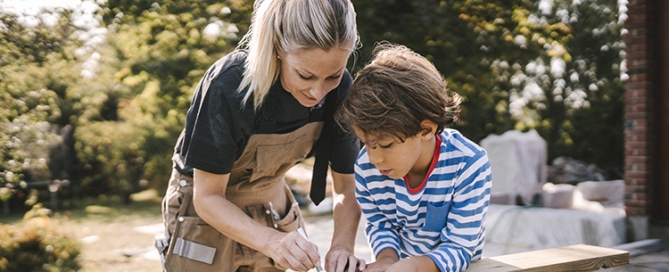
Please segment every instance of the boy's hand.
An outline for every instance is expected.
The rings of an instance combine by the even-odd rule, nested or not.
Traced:
[[[390,263],[379,261],[378,261],[368,264],[365,270],[362,271],[367,272],[382,272],[389,271],[391,270],[387,270],[392,266],[392,263]],[[407,271],[403,271],[401,272],[405,272]]]
[[[392,265],[387,268],[384,272],[407,272],[420,271],[415,269],[417,268],[409,264],[409,262],[405,261],[398,261]]]
[[[392,270],[388,270],[396,263],[397,263],[397,258],[393,257],[381,257],[381,254],[379,257],[375,262],[368,264],[366,269],[364,269],[364,272],[381,272],[390,271]],[[409,271],[411,270],[407,270],[405,271],[401,271],[404,272]],[[393,252],[394,254],[394,249]]]
[[[346,249],[342,247],[337,247],[335,248],[331,248],[326,257],[326,271],[335,272],[352,272],[363,271],[366,267],[366,263],[364,259],[359,259]]]
[[[410,257],[396,262],[386,269],[385,272],[413,272],[439,272],[439,268],[434,263],[432,259],[426,256],[416,256],[414,257]]]

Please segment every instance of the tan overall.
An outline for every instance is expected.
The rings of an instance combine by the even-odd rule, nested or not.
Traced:
[[[257,134],[250,137],[243,153],[234,164],[226,191],[226,198],[260,224],[270,227],[276,226],[280,230],[286,232],[297,230],[302,221],[299,208],[283,177],[286,171],[306,157],[318,138],[323,126],[323,122],[312,122],[290,133],[284,134]],[[171,237],[166,253],[165,267],[167,271],[257,271],[285,271],[286,269],[273,262],[270,258],[223,235],[198,217],[192,205],[193,178],[182,175],[174,169],[163,202],[163,211],[164,221]],[[282,219],[274,220],[270,211],[270,201]]]

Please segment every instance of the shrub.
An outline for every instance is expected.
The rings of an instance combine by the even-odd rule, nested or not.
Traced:
[[[80,267],[79,261],[77,257],[80,253],[80,245],[76,240],[58,230],[57,226],[53,224],[52,219],[47,215],[51,212],[38,204],[34,206],[32,210],[26,213],[23,222],[15,225],[10,225],[0,224],[0,272],[9,271],[77,271]]]

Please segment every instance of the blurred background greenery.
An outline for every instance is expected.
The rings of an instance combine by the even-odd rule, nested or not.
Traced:
[[[206,69],[216,60],[233,50],[248,28],[253,5],[252,0],[130,0],[82,1],[66,7],[47,6],[34,13],[18,12],[8,0],[0,2],[0,153],[0,198],[6,211],[27,210],[35,203],[43,202],[48,207],[48,190],[42,189],[58,180],[61,186],[50,187],[61,196],[60,206],[76,206],[76,199],[112,194],[128,204],[131,194],[149,188],[163,194],[170,172],[173,147],[182,128],[193,91]],[[568,156],[605,169],[609,179],[621,178],[623,166],[623,81],[626,77],[622,35],[626,9],[623,0],[353,0],[362,46],[348,68],[354,74],[370,57],[375,43],[382,41],[403,44],[429,58],[444,75],[451,89],[464,97],[461,119],[454,127],[476,142],[491,134],[499,134],[512,129],[526,131],[534,128],[547,141],[549,161],[560,156]]]

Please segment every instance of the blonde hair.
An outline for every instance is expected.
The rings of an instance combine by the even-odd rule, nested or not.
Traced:
[[[241,92],[248,87],[248,91],[245,95],[243,101],[244,105],[253,95],[254,111],[258,109],[262,104],[272,85],[278,78],[280,71],[280,64],[278,58],[278,52],[295,53],[304,49],[321,49],[327,51],[336,47],[353,52],[359,44],[359,39],[356,26],[354,9],[350,0],[257,0],[254,6],[252,23],[247,34],[240,41],[239,48],[248,50],[243,78],[238,90]]]
[[[438,125],[435,133],[440,133],[443,129],[456,121],[459,112],[460,98],[456,93],[450,93],[442,76],[430,61],[404,46],[389,44],[380,44],[375,50],[376,54],[374,60],[359,71],[349,92],[336,114],[336,120],[343,128],[348,129],[353,126],[361,131],[365,136],[379,139],[389,136],[403,140],[417,134],[422,131],[421,122],[428,119]]]

